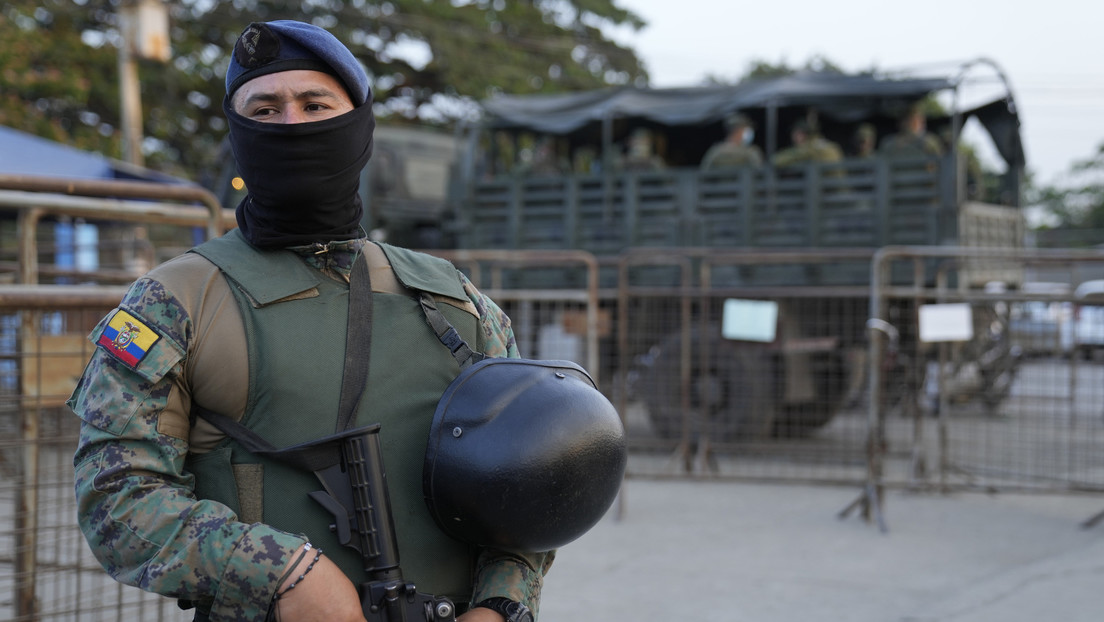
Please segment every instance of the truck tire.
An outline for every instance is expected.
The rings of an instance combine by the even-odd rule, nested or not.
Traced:
[[[714,327],[707,330],[710,351],[707,363],[703,366],[702,349],[705,344],[698,329],[690,332],[690,354],[689,411],[684,413],[680,377],[681,334],[673,332],[652,349],[649,363],[641,373],[638,395],[645,403],[653,429],[658,436],[668,439],[681,439],[685,421],[691,439],[706,437],[713,442],[759,440],[770,436],[775,412],[775,367],[772,356],[764,350],[721,338],[719,328]]]

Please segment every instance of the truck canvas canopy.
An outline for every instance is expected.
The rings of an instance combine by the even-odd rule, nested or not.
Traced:
[[[751,118],[763,135],[756,140],[769,155],[786,142],[785,135],[792,123],[813,113],[825,137],[844,143],[859,123],[872,123],[880,134],[895,132],[898,118],[910,104],[941,92],[954,91],[963,83],[955,77],[893,78],[870,74],[845,74],[805,71],[781,77],[747,80],[738,84],[679,88],[623,87],[554,95],[498,95],[483,102],[485,129],[528,132],[566,137],[574,144],[617,141],[633,127],[678,128],[683,139],[691,143],[675,165],[693,165],[702,152],[723,134],[719,127],[727,116],[737,111]],[[966,110],[952,110],[944,116],[929,117],[929,128],[934,132],[952,131],[956,137],[967,119],[976,118],[988,132],[999,155],[1012,169],[1022,169],[1025,159],[1019,131],[1019,118],[1009,90],[994,99]]]

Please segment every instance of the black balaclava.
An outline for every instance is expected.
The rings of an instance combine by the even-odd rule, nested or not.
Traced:
[[[348,239],[358,237],[363,210],[358,192],[361,172],[371,156],[374,119],[370,106],[361,106],[337,117],[321,121],[295,124],[263,123],[246,118],[234,112],[227,103],[223,106],[230,125],[230,139],[240,174],[245,182],[248,194],[237,207],[236,216],[239,228],[248,241],[260,248],[283,247]]]
[[[227,96],[222,105],[229,124],[231,146],[248,193],[235,210],[239,229],[248,242],[260,248],[277,248],[358,238],[363,210],[358,193],[361,172],[371,156],[375,123],[366,75],[351,53],[327,31],[302,22],[279,21],[250,24],[238,39],[227,75]],[[339,78],[356,107],[350,112],[322,121],[293,124],[267,123],[251,120],[234,112],[230,103],[233,93],[248,80],[269,73],[296,69],[320,70]]]

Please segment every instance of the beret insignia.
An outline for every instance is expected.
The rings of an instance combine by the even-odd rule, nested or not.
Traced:
[[[264,65],[274,60],[279,56],[281,44],[279,38],[266,24],[254,22],[248,26],[239,38],[233,52],[235,60],[244,68],[253,69]]]

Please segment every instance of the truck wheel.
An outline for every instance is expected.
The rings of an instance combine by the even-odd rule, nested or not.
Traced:
[[[719,328],[708,329],[710,354],[704,366],[701,356],[704,343],[699,330],[691,331],[690,355],[689,410],[684,413],[680,377],[680,356],[683,338],[677,333],[668,336],[653,349],[649,364],[640,375],[639,395],[646,404],[652,426],[658,436],[670,439],[681,439],[685,416],[691,438],[706,436],[713,442],[761,439],[770,436],[774,414],[775,365],[773,357],[763,350],[721,338]]]

